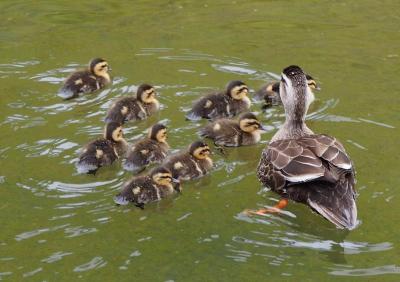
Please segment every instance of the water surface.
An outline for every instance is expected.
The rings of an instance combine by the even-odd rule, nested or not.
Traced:
[[[136,1],[134,5],[117,1],[101,1],[73,4],[69,1],[44,1],[39,4],[20,1],[1,1],[0,6],[0,100],[0,198],[0,217],[2,228],[0,234],[0,280],[69,281],[77,279],[115,281],[216,281],[299,280],[303,281],[364,280],[398,281],[400,277],[399,212],[400,201],[398,164],[399,114],[399,4],[393,1],[368,1],[216,1],[188,1],[180,2]],[[263,136],[262,143],[252,147],[227,150],[227,156],[214,155],[216,165],[212,174],[200,180],[185,183],[183,195],[150,205],[143,210],[115,206],[112,199],[130,173],[123,171],[120,163],[99,171],[97,175],[77,175],[74,166],[80,146],[101,134],[105,112],[113,99],[128,94],[144,81],[156,86],[164,109],[146,121],[127,124],[126,135],[129,142],[141,137],[149,126],[160,120],[170,126],[169,143],[173,149],[183,148],[196,138],[196,132],[205,122],[192,123],[184,120],[184,112],[190,108],[191,101],[210,91],[223,88],[229,80],[238,79],[245,81],[253,91],[266,82],[275,79],[288,64],[298,64],[315,77],[322,89],[310,109],[308,124],[314,131],[336,136],[345,146],[357,169],[358,206],[360,223],[356,230],[349,232],[338,230],[303,205],[291,203],[284,214],[250,218],[241,214],[242,209],[273,205],[279,199],[276,194],[263,190],[256,178],[255,171],[261,151],[284,119],[282,107],[261,112],[261,104],[253,104],[252,109],[271,130]],[[55,95],[64,78],[72,71],[83,66],[93,57],[106,57],[113,69],[114,84],[102,91],[70,101],[63,101]]]

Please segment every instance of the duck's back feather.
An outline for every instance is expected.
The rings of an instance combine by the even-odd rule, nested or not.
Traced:
[[[220,119],[208,124],[200,130],[200,136],[209,138],[213,139],[215,144],[221,146],[237,146],[241,145],[242,133],[238,124],[238,122],[232,120],[226,119]]]
[[[98,139],[91,142],[86,145],[83,149],[83,151],[79,158],[77,165],[77,169],[79,173],[87,173],[95,170],[102,166],[112,164],[118,157],[115,152],[112,142],[105,139]]]
[[[150,139],[145,139],[134,144],[131,151],[128,155],[124,165],[124,168],[130,171],[138,170],[150,164],[155,162],[159,163],[163,161],[167,155],[168,146],[166,144],[160,143]]]
[[[357,214],[355,202],[354,177],[354,171],[351,160],[346,153],[341,143],[334,138],[326,135],[310,135],[294,139],[278,140],[271,143],[268,146],[263,152],[258,168],[258,177],[262,183],[281,195],[290,199],[310,205],[316,211],[339,227],[353,228],[355,226]]]
[[[107,83],[104,78],[97,76],[93,75],[89,70],[81,70],[83,71],[78,71],[71,74],[65,81],[63,86],[60,90],[58,94],[61,97],[65,99],[75,98],[80,94],[89,93],[97,90],[104,87]]]

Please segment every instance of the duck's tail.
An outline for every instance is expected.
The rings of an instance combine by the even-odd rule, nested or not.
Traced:
[[[352,178],[345,178],[333,184],[323,185],[317,182],[313,183],[306,183],[312,187],[308,187],[309,191],[307,199],[307,204],[320,214],[339,228],[345,228],[350,230],[355,228],[357,224],[357,208],[355,200],[354,182],[353,182]]]
[[[86,152],[81,155],[78,162],[77,162],[76,166],[78,173],[82,174],[87,173],[95,173],[99,167],[99,165],[98,160],[93,152]]]

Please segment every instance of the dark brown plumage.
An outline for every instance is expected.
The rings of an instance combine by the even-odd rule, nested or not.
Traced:
[[[103,166],[110,165],[121,156],[123,155],[127,148],[127,144],[123,137],[122,129],[119,123],[108,123],[105,128],[104,137],[92,141],[85,145],[82,152],[76,165],[78,173],[95,173],[99,168]]]
[[[233,120],[224,118],[218,119],[208,124],[200,130],[200,136],[212,139],[217,146],[235,147],[255,144],[259,142],[261,138],[261,132],[265,129],[257,119],[255,115],[251,113],[245,113],[240,116],[238,120]]]
[[[122,191],[114,197],[114,201],[119,205],[126,205],[131,202],[137,206],[143,208],[145,204],[159,200],[182,190],[179,181],[173,178],[170,170],[164,167],[157,167],[149,175],[134,177],[125,183],[123,185]]]
[[[111,70],[108,64],[105,60],[100,58],[97,58],[90,61],[88,69],[77,71],[71,74],[65,81],[63,87],[59,91],[58,96],[65,99],[69,99],[77,97],[81,94],[90,93],[103,88],[112,81],[108,72],[110,70]]]
[[[130,120],[142,120],[155,113],[159,108],[159,103],[156,98],[156,94],[153,86],[146,84],[141,84],[137,90],[136,97],[132,96],[127,97],[123,97],[116,100],[109,109],[105,119],[106,123],[111,122],[118,122],[122,124]]]
[[[220,118],[225,117],[232,117],[237,115],[240,113],[248,110],[251,104],[251,100],[247,97],[248,89],[245,83],[238,81],[231,81],[227,86],[224,92],[209,94],[201,98],[195,102],[192,108],[186,116],[187,119],[192,120],[200,120],[201,118],[212,119]]]
[[[197,141],[190,144],[189,150],[181,152],[175,155],[170,156],[164,161],[162,165],[167,168],[172,172],[173,177],[178,179],[187,180],[198,178],[208,173],[211,169],[213,165],[212,159],[209,156],[210,150],[207,144],[201,141]]]
[[[352,229],[356,226],[357,218],[357,209],[355,201],[356,192],[354,188],[355,176],[353,165],[342,144],[334,138],[326,135],[315,134],[305,125],[304,121],[310,98],[306,90],[306,76],[298,66],[291,66],[283,70],[281,86],[281,95],[286,114],[286,122],[273,138],[271,142],[263,152],[260,161],[257,171],[258,178],[263,184],[284,197],[307,205],[340,228]]]
[[[148,165],[152,163],[160,163],[166,158],[169,147],[166,141],[167,137],[167,127],[161,124],[156,124],[150,128],[149,132],[149,136],[135,143],[128,154],[124,164],[124,169],[131,171],[135,171],[139,170]]]

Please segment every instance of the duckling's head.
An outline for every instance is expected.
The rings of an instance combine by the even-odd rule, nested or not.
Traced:
[[[115,142],[119,142],[124,140],[123,136],[123,132],[121,124],[116,122],[111,122],[106,124],[104,132],[104,138],[111,141]]]
[[[159,123],[152,126],[149,131],[149,138],[158,142],[162,143],[166,143],[167,137],[167,127],[164,125],[160,123]]]
[[[231,97],[236,100],[242,100],[247,98],[248,91],[248,87],[247,86],[244,82],[240,81],[232,81],[230,82],[229,82],[226,88],[226,93]]]
[[[161,166],[152,170],[151,175],[152,180],[158,185],[167,186],[173,185],[175,183],[179,183],[179,180],[173,178],[172,174],[170,170],[162,166]]]
[[[307,85],[313,90],[320,90],[320,88],[315,81],[312,76],[311,76],[307,74],[306,75]]]
[[[156,93],[154,87],[148,84],[142,84],[138,87],[137,94],[137,100],[147,104],[156,102]]]
[[[193,143],[192,143],[189,148],[189,153],[194,157],[197,159],[205,159],[209,156],[211,152],[209,146],[205,143],[201,141],[197,141]]]
[[[246,132],[251,133],[258,130],[265,130],[261,123],[258,120],[256,116],[252,113],[243,113],[239,118],[239,126],[242,131]]]
[[[306,76],[302,69],[297,66],[293,65],[284,69],[281,75],[280,92],[281,99],[285,109],[286,117],[291,120],[304,121],[304,118],[309,106],[313,99],[311,91],[307,91],[307,81]]]
[[[107,77],[109,77],[108,72],[110,70],[111,70],[109,66],[107,61],[101,58],[94,58],[96,59],[92,59],[89,64],[89,68],[92,73],[98,76]]]

